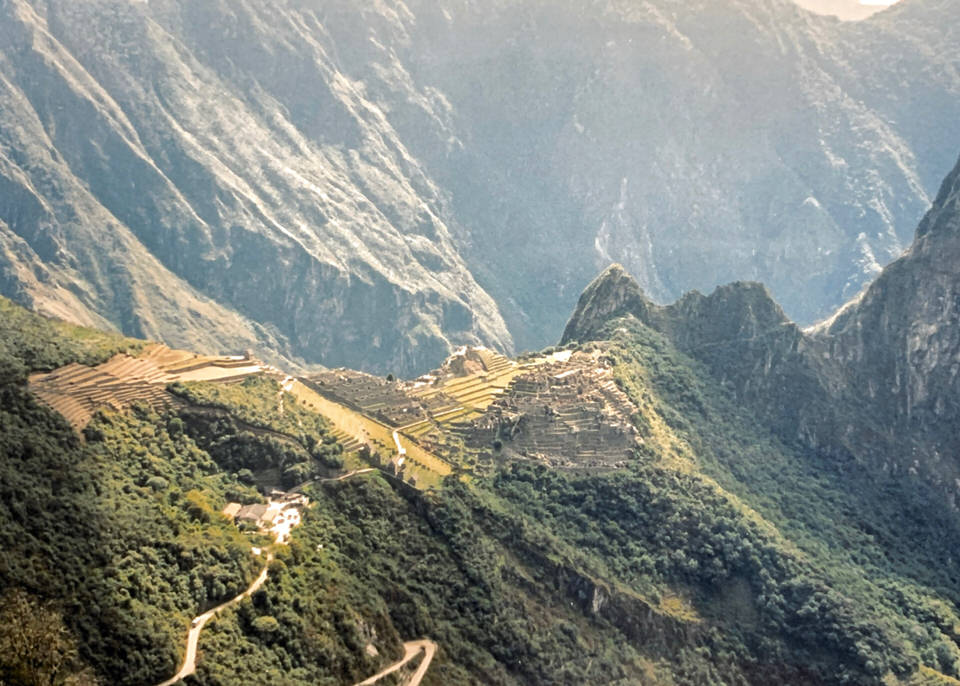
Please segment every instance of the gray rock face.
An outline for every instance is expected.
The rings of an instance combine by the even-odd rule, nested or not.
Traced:
[[[339,70],[336,47],[313,11],[261,2],[10,2],[0,3],[0,122],[0,221],[4,291],[38,309],[101,325],[106,321],[127,332],[200,348],[262,346],[315,361],[405,371],[427,368],[456,341],[475,341],[509,349],[512,342],[493,301],[476,283],[456,250],[445,222],[442,197],[358,83]]]
[[[868,408],[878,435],[863,440],[863,448],[870,449],[877,442],[897,442],[912,461],[908,468],[933,472],[957,496],[960,488],[960,418],[960,228],[960,162],[945,181],[934,204],[918,228],[915,242],[905,255],[887,268],[859,300],[840,312],[834,320],[812,331],[812,337],[834,366],[845,371],[846,394],[859,406]]]
[[[863,294],[818,326],[803,330],[792,323],[761,285],[738,283],[716,289],[710,296],[690,293],[671,306],[661,307],[646,298],[637,284],[619,267],[610,268],[590,285],[566,330],[565,340],[586,340],[599,334],[610,318],[630,314],[669,337],[677,347],[704,363],[739,399],[758,413],[786,440],[799,441],[822,452],[852,459],[886,472],[917,474],[939,486],[956,507],[960,488],[960,269],[960,162],[944,182],[934,204],[917,229],[915,241],[906,254],[885,269]]]
[[[907,4],[853,25],[809,14],[787,0],[621,2],[617,0],[388,0],[372,5],[341,0],[90,0],[1,0],[0,25],[0,290],[45,311],[197,348],[264,347],[309,361],[404,373],[426,369],[454,343],[481,343],[502,349],[539,346],[554,338],[582,287],[602,265],[621,261],[656,302],[739,278],[764,281],[795,320],[812,322],[855,294],[902,250],[960,141],[960,60],[954,39],[957,0]]]

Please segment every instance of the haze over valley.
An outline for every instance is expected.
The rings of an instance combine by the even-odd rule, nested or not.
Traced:
[[[3,177],[1,292],[38,310],[180,345],[233,351],[252,345],[288,359],[398,373],[423,372],[458,343],[481,343],[505,351],[539,348],[555,339],[583,286],[611,261],[624,264],[658,303],[741,278],[764,282],[793,319],[809,325],[853,297],[906,247],[960,146],[956,123],[960,101],[953,1],[905,2],[865,21],[841,23],[805,12],[788,0],[641,3],[506,1],[494,3],[390,2],[367,8],[353,3],[89,2],[11,0],[3,4]]]

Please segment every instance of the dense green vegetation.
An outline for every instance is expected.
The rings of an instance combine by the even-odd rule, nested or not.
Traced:
[[[8,383],[33,371],[48,371],[71,362],[93,365],[104,362],[118,352],[130,352],[134,354],[145,346],[146,342],[127,338],[120,335],[79,327],[56,320],[40,317],[14,304],[0,295],[0,383]]]
[[[343,467],[342,447],[329,431],[329,422],[300,405],[293,396],[282,391],[278,382],[272,378],[256,376],[234,385],[206,383],[175,384],[170,389],[191,404],[178,412],[188,434],[213,457],[221,468],[241,476],[247,473],[263,482],[290,488],[318,476],[326,476]]]
[[[286,435],[295,438],[306,447],[314,445],[318,437],[325,436],[330,424],[321,416],[306,409],[289,393],[281,392],[280,384],[275,379],[264,376],[252,376],[237,384],[222,384],[203,382],[176,383],[171,386],[171,391],[195,406],[218,408],[229,412],[237,419],[253,427]]]
[[[612,684],[652,684],[653,663],[642,658],[610,624],[585,619],[574,596],[553,587],[553,566],[540,554],[527,553],[550,543],[526,538],[520,531],[525,525],[487,507],[472,489],[454,483],[428,499],[404,487],[398,491],[381,477],[371,475],[312,488],[315,504],[294,536],[277,579],[202,636],[201,648],[208,657],[197,676],[199,684],[222,685],[248,682],[253,674],[281,675],[288,684],[349,683],[375,671],[370,661],[357,658],[368,642],[399,655],[398,638],[432,637],[441,647],[426,684],[595,683]],[[336,651],[319,648],[342,640],[355,652],[351,660],[338,663]],[[278,629],[265,633],[256,626],[265,616],[279,619]],[[513,550],[503,548],[510,533],[520,538]]]
[[[960,543],[952,514],[936,511],[915,484],[871,479],[855,465],[831,463],[782,443],[732,402],[708,372],[636,321],[616,321],[611,342],[602,344],[620,385],[642,408],[634,420],[644,440],[628,470],[606,474],[563,473],[528,463],[513,463],[468,484],[450,477],[438,491],[423,493],[375,473],[309,486],[312,505],[288,546],[278,548],[268,581],[255,595],[217,617],[202,634],[199,672],[188,681],[205,686],[271,682],[290,686],[355,683],[402,654],[401,641],[429,637],[440,645],[426,684],[588,684],[747,685],[891,684],[909,680],[921,663],[933,669],[922,677],[936,685],[936,673],[959,674],[956,543]],[[241,591],[260,569],[249,539],[218,513],[228,500],[260,500],[252,484],[296,483],[338,469],[340,452],[326,421],[305,409],[268,377],[233,385],[189,384],[172,388],[185,403],[163,416],[139,405],[126,413],[101,412],[78,438],[61,418],[35,402],[23,384],[27,371],[77,360],[101,361],[129,343],[119,338],[72,331],[28,316],[20,328],[6,328],[0,360],[0,451],[0,684],[150,684],[170,676],[179,662],[189,617]]]
[[[252,576],[256,568],[249,544],[219,512],[227,492],[238,487],[184,434],[171,434],[164,419],[145,410],[99,416],[87,429],[87,442],[81,443],[62,420],[38,405],[18,387],[0,388],[0,453],[2,457],[0,488],[0,546],[3,550],[0,584],[6,590],[20,589],[36,603],[53,603],[52,611],[62,616],[82,659],[113,684],[142,684],[176,671],[184,629],[196,611],[238,592]],[[16,663],[2,669],[18,670]]]
[[[790,552],[790,547],[749,519],[721,492],[698,477],[642,464],[627,474],[572,479],[542,468],[513,467],[496,478],[497,493],[580,549],[595,555],[614,577],[654,597],[671,590],[685,590],[699,614],[723,627],[722,638],[711,640],[711,649],[782,672],[813,672],[829,683],[877,684],[886,673],[909,674],[917,665],[885,623],[861,610],[826,583],[818,570]]]
[[[161,680],[176,670],[189,617],[244,588],[258,568],[247,540],[219,513],[228,495],[257,495],[226,473],[186,435],[179,418],[159,416],[142,406],[124,414],[102,413],[89,425],[82,441],[60,416],[37,404],[23,384],[27,372],[75,362],[99,363],[121,350],[135,350],[143,344],[42,319],[0,300],[2,336],[0,340],[0,369],[8,371],[0,379],[0,584],[0,616],[32,615],[31,634],[50,637],[27,648],[0,650],[0,682],[11,685],[77,683],[140,684]],[[21,623],[1,622],[0,646],[23,646]]]
[[[910,479],[877,477],[856,464],[825,460],[808,451],[781,443],[742,408],[736,406],[702,366],[676,351],[664,337],[628,318],[612,323],[609,353],[616,365],[620,385],[630,394],[650,403],[688,448],[696,468],[776,526],[784,539],[815,565],[822,580],[831,588],[840,589],[857,614],[884,628],[888,644],[895,649],[904,665],[917,660],[949,676],[960,676],[960,652],[958,648],[960,563],[953,554],[960,542],[960,529],[955,515],[935,506],[937,499]]]

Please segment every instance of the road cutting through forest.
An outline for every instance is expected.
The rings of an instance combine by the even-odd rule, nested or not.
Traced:
[[[265,565],[260,574],[245,591],[233,598],[195,617],[191,622],[183,664],[175,675],[157,686],[173,686],[188,676],[195,673],[199,638],[201,632],[210,619],[223,610],[237,604],[257,591],[266,582],[269,572],[269,566],[274,557],[272,553],[268,553],[265,559]],[[403,658],[377,674],[360,683],[358,686],[366,686],[374,684],[383,677],[400,669],[423,651],[425,656],[407,686],[419,686],[436,652],[436,643],[425,639],[403,643],[405,651]],[[332,479],[322,479],[318,481],[340,481],[377,470],[368,468],[352,471]]]
[[[200,633],[208,621],[221,611],[238,603],[258,590],[267,581],[270,563],[273,558],[273,554],[269,552],[266,558],[266,563],[260,574],[245,591],[232,599],[199,615],[192,620],[187,642],[187,647],[182,668],[171,678],[157,686],[172,686],[196,671],[196,665],[197,649]]]
[[[405,686],[419,686],[433,658],[437,648],[437,644],[428,638],[404,643],[404,656],[399,660],[378,673],[359,683],[355,686],[371,686],[383,678],[401,669],[422,652],[424,656],[417,670]]]

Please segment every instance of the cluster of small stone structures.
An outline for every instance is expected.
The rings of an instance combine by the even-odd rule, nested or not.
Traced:
[[[636,444],[637,432],[631,421],[637,409],[615,383],[610,366],[603,361],[601,354],[565,351],[520,364],[487,349],[462,347],[439,368],[413,381],[400,383],[349,370],[337,370],[314,375],[305,380],[315,391],[385,425],[411,439],[436,456],[474,471],[484,471],[500,458],[534,459],[562,468],[613,468],[624,465]],[[398,450],[392,461],[381,459],[379,466],[394,475],[402,474],[403,454]],[[376,446],[377,454],[393,454],[388,446]]]
[[[477,451],[495,444],[507,456],[535,459],[557,467],[575,468],[596,467],[606,468],[623,466],[637,442],[637,431],[631,420],[638,409],[615,383],[611,368],[596,355],[577,352],[567,360],[535,366],[513,380],[504,394],[489,406],[483,416],[464,427],[457,428],[466,446]]]
[[[300,521],[302,510],[308,506],[309,500],[306,496],[298,493],[286,492],[275,490],[270,493],[268,502],[243,505],[239,503],[230,503],[223,509],[223,514],[231,519],[237,524],[247,524],[265,532],[269,531],[274,534],[278,542],[285,542],[291,529],[295,527]]]
[[[90,367],[74,363],[48,373],[33,374],[29,379],[29,388],[39,400],[64,416],[79,433],[99,409],[123,410],[138,402],[144,403],[159,411],[169,408],[178,402],[165,388],[170,383],[177,381],[205,380],[226,383],[239,382],[251,374],[277,371],[246,355],[239,356],[207,357],[157,344],[151,346],[138,357],[122,354],[116,355],[108,361],[95,367]]]

